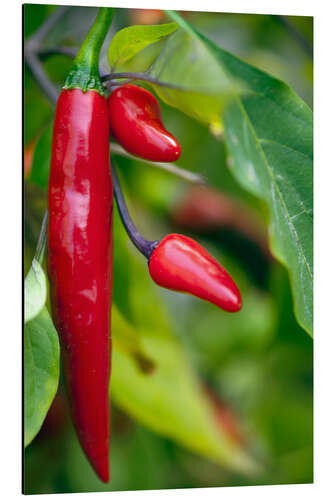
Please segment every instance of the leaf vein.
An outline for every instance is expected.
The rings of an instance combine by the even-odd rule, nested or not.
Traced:
[[[249,125],[249,127],[253,135],[254,139],[258,146],[258,148],[263,159],[270,177],[273,185],[280,200],[282,206],[286,215],[288,222],[294,234],[296,243],[302,258],[305,264],[307,271],[312,282],[313,282],[313,278],[310,266],[306,257],[302,246],[296,229],[290,218],[289,212],[282,194],[276,182],[271,168],[268,163],[266,156],[259,139],[255,131],[255,128],[247,113],[241,100],[238,95],[236,95],[241,111]]]
[[[299,154],[303,156],[311,161],[312,161],[312,156],[305,153],[299,150],[292,148],[292,147],[282,143],[280,143],[272,139],[260,138],[259,141],[262,144],[273,144],[289,150],[290,151]]]

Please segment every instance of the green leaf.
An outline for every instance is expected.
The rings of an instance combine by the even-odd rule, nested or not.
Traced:
[[[174,32],[178,27],[177,23],[166,24],[147,26],[133,26],[127,27],[117,32],[111,41],[108,52],[108,57],[110,65],[113,70],[116,65],[121,64],[132,58],[136,54],[147,46],[158,41]]]
[[[41,187],[46,189],[48,184],[48,180],[50,167],[52,140],[53,125],[51,122],[45,129],[41,135],[36,146],[33,158],[32,167],[29,179],[33,182]]]
[[[139,421],[158,433],[164,435],[186,447],[218,463],[249,475],[256,471],[256,465],[239,446],[234,443],[227,434],[218,429],[209,408],[201,386],[191,370],[188,361],[171,335],[161,337],[149,331],[142,333],[143,344],[149,355],[154,361],[157,367],[150,377],[140,371],[132,358],[120,351],[114,349],[113,356],[113,371],[111,381],[111,392],[113,400],[121,407]]]
[[[221,112],[236,88],[241,92],[241,84],[234,79],[228,78],[225,71],[202,42],[183,30],[178,30],[166,43],[163,49],[147,72],[150,76],[170,85],[179,87],[179,90],[174,88],[156,85],[151,85],[160,98],[169,105],[177,108],[200,122],[209,124],[219,131],[221,130]]]
[[[139,369],[133,357],[114,346],[112,374],[110,384],[112,399],[125,411],[157,433],[164,435],[185,447],[233,470],[250,475],[258,472],[259,466],[230,436],[227,431],[223,431],[218,426],[211,408],[204,393],[202,384],[196,376],[180,344],[171,332],[165,312],[156,293],[157,287],[151,282],[145,266],[141,266],[137,261],[132,277],[132,305],[135,312],[135,335],[139,338],[144,352],[155,364],[155,370],[148,376]],[[116,316],[112,331],[123,328]]]
[[[57,333],[53,325],[52,321],[46,308],[44,307],[39,315],[25,325],[24,336],[24,443],[26,447],[32,441],[39,431],[49,409],[57,390],[59,377],[59,345]]]
[[[292,286],[296,317],[303,328],[312,336],[313,266],[313,195],[312,190],[313,164],[313,119],[311,110],[284,82],[280,81],[244,62],[218,47],[183,20],[178,14],[171,12],[170,16],[179,23],[196,42],[202,44],[224,73],[239,82],[242,89],[241,93],[234,90],[233,97],[222,110],[222,118],[225,131],[225,139],[229,155],[229,164],[232,172],[243,187],[266,202],[270,210],[271,226],[270,224],[271,246],[274,255],[288,268]],[[173,102],[179,109],[183,109],[182,103]]]
[[[33,319],[40,313],[44,306],[46,301],[47,294],[47,290],[46,279],[45,274],[41,266],[37,260],[33,258],[32,264],[28,273],[25,279],[24,288],[24,321],[25,323]]]

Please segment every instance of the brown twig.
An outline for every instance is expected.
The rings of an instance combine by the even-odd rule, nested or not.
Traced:
[[[149,83],[163,87],[166,87],[172,89],[185,91],[184,87],[175,84],[164,82],[152,77],[145,73],[125,72],[119,73],[112,73],[102,76],[101,78],[103,82],[108,82],[113,80],[122,79],[126,79],[130,81],[140,80],[149,82]]]

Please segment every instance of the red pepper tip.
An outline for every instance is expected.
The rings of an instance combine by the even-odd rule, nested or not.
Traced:
[[[181,152],[181,147],[178,141],[174,138],[175,143],[174,150],[174,159],[171,161],[175,161],[180,158]]]
[[[92,465],[95,471],[98,476],[104,483],[108,483],[110,480],[109,462],[109,458],[108,455],[105,457],[103,457],[95,459],[92,463]]]
[[[242,299],[239,291],[236,285],[234,283],[235,287],[235,291],[234,296],[232,301],[230,301],[230,306],[228,310],[230,312],[237,312],[241,310],[242,306]]]

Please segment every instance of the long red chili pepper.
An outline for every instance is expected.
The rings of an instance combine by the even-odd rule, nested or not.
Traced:
[[[101,479],[107,483],[109,476],[110,402],[108,393],[110,373],[111,341],[110,336],[112,281],[112,238],[111,234],[113,189],[110,169],[109,146],[109,122],[107,105],[98,71],[99,53],[112,19],[113,9],[101,8],[96,19],[75,59],[73,68],[68,77],[58,100],[54,122],[52,152],[48,197],[49,215],[48,244],[48,269],[51,289],[52,316],[61,341],[63,365],[70,402],[72,418],[82,447],[93,468]]]
[[[120,214],[126,230],[133,243],[148,260],[149,271],[152,278],[159,286],[176,291],[188,293],[210,302],[227,311],[232,312],[238,312],[242,305],[241,295],[236,284],[228,273],[204,248],[191,238],[177,234],[169,234],[160,241],[148,241],[138,232],[129,215],[114,166],[112,166],[114,185],[114,192]]]
[[[178,159],[181,153],[181,148],[178,142],[172,134],[165,129],[162,120],[160,107],[159,103],[152,93],[145,89],[131,84],[127,84],[118,88],[112,92],[108,99],[108,104],[110,116],[111,131],[114,137],[126,150],[134,155],[153,161],[166,162],[172,162]]]

